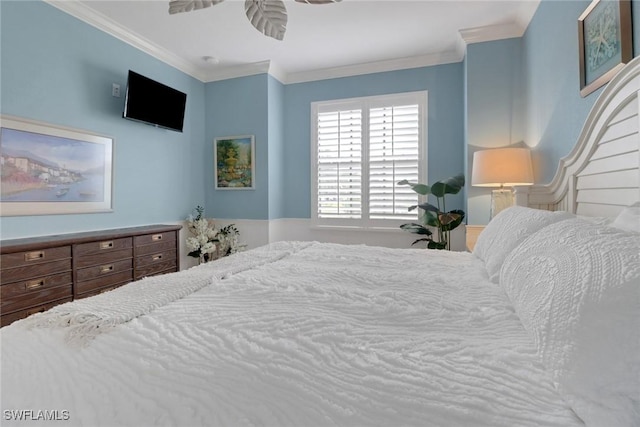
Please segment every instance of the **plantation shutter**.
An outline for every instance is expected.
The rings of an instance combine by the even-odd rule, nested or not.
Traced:
[[[317,196],[318,200],[317,211],[318,218],[358,219],[362,217],[362,110],[358,109],[318,113],[317,128]]]
[[[413,220],[417,218],[416,211],[409,212],[407,207],[418,204],[418,195],[407,186],[397,186],[398,182],[404,179],[414,182],[419,182],[419,169],[420,125],[419,105],[409,105],[382,107],[369,109],[369,213],[371,219],[392,219]]]
[[[411,182],[425,182],[427,161],[426,153],[427,92],[410,92],[406,93],[327,101],[312,102],[311,168],[312,178],[311,212],[314,224],[320,226],[354,227],[359,228],[396,228],[404,222],[418,220],[418,210],[408,211],[409,206],[418,204],[419,196],[408,186],[399,186],[398,182],[405,179]]]

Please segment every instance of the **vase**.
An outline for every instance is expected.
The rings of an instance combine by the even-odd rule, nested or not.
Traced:
[[[204,253],[199,256],[199,264],[207,263],[209,260],[209,255],[208,253]]]

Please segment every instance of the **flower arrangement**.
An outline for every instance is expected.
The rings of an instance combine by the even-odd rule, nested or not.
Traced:
[[[231,224],[222,228],[217,228],[214,221],[204,216],[204,208],[198,205],[194,210],[195,214],[190,214],[187,218],[187,228],[192,236],[187,238],[186,244],[189,251],[188,255],[197,258],[202,262],[206,262],[222,256],[226,256],[239,251],[245,247],[238,242],[239,232],[235,225]]]
[[[217,238],[219,242],[218,247],[220,256],[226,256],[237,252],[245,248],[247,245],[240,245],[238,241],[239,232],[233,223],[220,229],[218,233]]]

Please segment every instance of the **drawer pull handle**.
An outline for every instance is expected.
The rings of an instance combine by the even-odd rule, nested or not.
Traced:
[[[100,244],[100,248],[101,250],[113,248],[114,246],[114,245],[113,241],[107,241],[105,242],[101,242]]]
[[[44,286],[45,282],[45,280],[43,279],[41,280],[36,280],[30,281],[25,283],[25,290],[31,290]]]
[[[112,264],[108,265],[106,265],[101,267],[100,269],[100,273],[105,273],[112,272],[114,269],[114,265]]]
[[[163,239],[163,235],[161,234],[155,234],[157,235],[152,235],[152,241],[159,241]]]
[[[152,258],[153,261],[157,261],[162,259],[162,254],[156,254],[158,255],[154,255]]]
[[[26,262],[32,261],[41,260],[45,258],[45,252],[43,251],[35,251],[26,253],[25,254],[24,258]]]

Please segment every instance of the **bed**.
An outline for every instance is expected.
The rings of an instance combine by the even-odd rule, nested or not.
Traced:
[[[62,305],[0,329],[2,424],[7,425],[37,425],[140,426],[152,425],[385,426],[631,426],[640,424],[640,239],[637,231],[639,188],[639,121],[640,59],[636,58],[609,83],[596,102],[575,150],[562,163],[557,177],[550,185],[518,190],[517,205],[498,214],[480,235],[473,254],[309,242],[277,242],[176,273],[144,279],[104,294]]]

